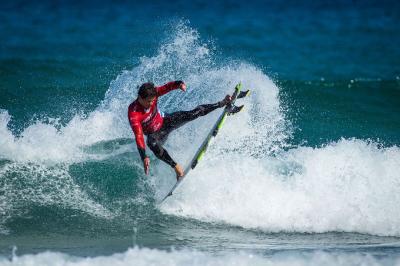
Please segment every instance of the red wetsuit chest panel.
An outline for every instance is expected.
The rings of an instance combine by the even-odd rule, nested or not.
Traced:
[[[140,124],[145,135],[158,131],[161,127],[163,122],[163,118],[160,113],[157,106],[157,97],[153,102],[149,109],[145,109],[136,99],[129,107],[129,114],[128,112],[129,119],[133,125]]]

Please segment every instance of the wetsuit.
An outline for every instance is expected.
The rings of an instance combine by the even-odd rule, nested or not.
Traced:
[[[166,150],[162,146],[165,142],[170,132],[199,117],[207,114],[218,108],[224,106],[223,102],[219,102],[214,104],[209,104],[201,105],[190,111],[180,111],[164,115],[159,110],[157,106],[158,97],[178,88],[184,82],[180,81],[175,81],[156,88],[157,95],[150,108],[146,109],[136,100],[129,105],[128,112],[128,117],[133,131],[135,135],[137,147],[142,160],[146,158],[144,139],[145,134],[147,137],[147,144],[156,156],[158,158],[164,161],[172,167],[176,167],[176,162],[172,159]]]

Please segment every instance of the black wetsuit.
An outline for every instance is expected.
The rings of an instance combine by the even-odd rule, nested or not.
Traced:
[[[201,105],[190,111],[180,111],[165,115],[162,127],[157,131],[153,133],[147,135],[147,143],[148,147],[152,150],[156,157],[162,160],[168,164],[172,167],[176,167],[176,163],[170,156],[163,146],[167,139],[169,134],[174,130],[182,126],[188,122],[194,120],[200,116],[204,116],[218,108],[225,106],[222,102],[217,102],[219,103]]]

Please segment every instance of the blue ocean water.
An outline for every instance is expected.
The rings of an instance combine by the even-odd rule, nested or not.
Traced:
[[[0,265],[111,264],[227,265],[312,264],[353,265],[400,264],[400,175],[398,171],[400,164],[400,4],[395,1],[251,1],[244,2],[226,1],[211,3],[200,1],[149,2],[112,1],[9,1],[0,4]],[[180,79],[189,85],[186,93],[173,92],[160,99],[160,107],[166,112],[190,109],[201,103],[214,102],[231,92],[238,81],[253,92],[244,102],[246,109],[229,119],[202,161],[171,199],[161,206],[157,202],[175,182],[172,170],[152,156],[151,175],[145,177],[126,115],[127,106],[136,96],[138,85],[149,80],[159,84]],[[186,165],[219,113],[215,112],[180,129],[170,136],[166,147],[176,160]]]

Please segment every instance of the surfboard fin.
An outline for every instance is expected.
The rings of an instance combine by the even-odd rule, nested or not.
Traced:
[[[251,90],[246,90],[248,91],[241,91],[237,97],[237,99],[243,98],[249,95],[250,91]]]
[[[244,105],[240,105],[242,106],[233,106],[231,110],[229,111],[228,115],[232,115],[237,113],[241,111],[244,107]]]

